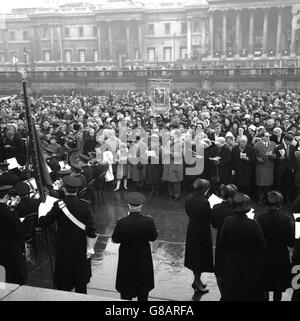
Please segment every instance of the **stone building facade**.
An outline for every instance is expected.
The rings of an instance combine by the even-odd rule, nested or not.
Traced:
[[[134,64],[166,64],[211,61],[240,61],[247,60],[300,58],[300,9],[299,0],[192,0],[188,1],[152,0],[127,0],[121,1],[107,0],[98,5],[86,3],[77,3],[51,8],[16,9],[10,14],[0,16],[0,67],[14,68],[21,64],[33,68],[38,68],[83,66],[93,68],[113,65],[121,67]]]

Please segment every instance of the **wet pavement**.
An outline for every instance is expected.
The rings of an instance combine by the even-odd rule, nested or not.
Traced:
[[[186,231],[188,220],[184,210],[184,197],[176,202],[167,198],[167,190],[166,187],[161,190],[161,195],[148,197],[143,209],[143,214],[147,215],[151,215],[155,222],[158,233],[158,237],[156,241],[152,243],[152,251],[155,279],[155,287],[150,293],[150,300],[169,300],[188,301],[193,300],[200,301],[219,301],[220,295],[214,274],[210,273],[203,273],[203,282],[208,284],[206,285],[210,292],[202,296],[195,294],[191,286],[193,279],[192,272],[184,267],[184,252]],[[92,271],[93,275],[88,286],[88,294],[95,295],[106,296],[112,298],[120,298],[119,294],[115,289],[115,282],[118,258],[118,251],[119,245],[113,243],[110,238],[117,220],[127,214],[127,206],[124,200],[126,193],[124,190],[116,193],[112,192],[105,192],[104,197],[105,203],[94,209],[94,216],[96,223],[97,231],[100,235],[95,248],[95,254],[92,260]],[[51,288],[51,276],[49,266],[47,251],[44,247],[38,254],[37,262],[29,266],[29,285]],[[291,292],[291,288],[283,295],[283,300],[290,300]],[[214,244],[216,234],[214,230],[212,230]]]

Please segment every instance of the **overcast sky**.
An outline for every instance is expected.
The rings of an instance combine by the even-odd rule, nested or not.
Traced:
[[[44,5],[44,0],[0,0],[0,13],[3,13],[10,12],[12,8],[23,8],[40,7]],[[74,0],[59,0],[60,5],[61,4],[73,2],[78,2],[101,3],[101,0]]]

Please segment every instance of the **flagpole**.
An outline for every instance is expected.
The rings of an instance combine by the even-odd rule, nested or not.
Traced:
[[[35,126],[33,120],[28,99],[27,88],[27,75],[25,71],[22,75],[23,93],[24,97],[25,109],[25,113],[27,122],[29,143],[27,147],[29,151],[28,154],[32,161],[34,175],[39,193],[39,197],[41,202],[45,202],[46,196],[42,180],[41,173],[39,158],[37,150],[37,141],[38,137],[36,137],[36,131],[34,127]],[[47,248],[49,256],[50,267],[52,280],[52,284],[54,281],[54,270],[53,253],[48,228],[45,228],[44,230]]]

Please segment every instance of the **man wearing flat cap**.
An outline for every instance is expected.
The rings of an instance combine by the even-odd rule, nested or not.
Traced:
[[[1,162],[0,165],[0,186],[6,185],[10,185],[14,186],[19,182],[19,178],[14,174],[10,173],[8,169],[9,164],[5,162]]]
[[[265,238],[259,225],[256,221],[248,218],[246,214],[251,210],[251,200],[248,195],[241,193],[237,193],[233,199],[233,209],[235,215],[225,218],[221,238],[222,256],[220,270],[220,281],[222,285],[222,300],[227,301],[264,301],[264,278],[263,269],[267,246]]]
[[[87,237],[92,238],[96,238],[94,222],[90,207],[87,203],[81,200],[77,196],[77,192],[81,185],[80,179],[70,175],[63,177],[63,187],[65,196],[63,200],[55,202],[50,212],[45,216],[40,217],[39,222],[41,226],[47,226],[56,221],[58,228],[56,240],[57,244],[56,248],[55,271],[55,285],[58,290],[70,291],[75,287],[75,292],[87,294],[87,288],[91,275],[91,269],[87,254]]]
[[[119,258],[116,282],[116,289],[121,295],[121,299],[131,300],[137,296],[139,301],[147,301],[149,292],[154,288],[154,276],[153,265],[149,241],[153,242],[157,237],[157,232],[154,222],[151,217],[142,215],[141,212],[145,197],[140,193],[134,192],[128,194],[126,198],[129,209],[129,215],[120,219],[116,225],[112,235],[112,241],[116,243],[120,243],[119,252]]]
[[[22,225],[16,211],[11,208],[7,205],[9,198],[9,192],[13,190],[13,185],[0,186],[0,266],[3,266],[5,270],[6,276],[5,282],[18,284],[22,285],[26,283],[27,276],[26,269],[25,252],[23,240],[23,232]]]
[[[280,301],[282,297],[282,292],[285,292],[291,286],[291,265],[288,247],[293,247],[295,242],[295,235],[293,225],[291,219],[286,215],[281,212],[280,207],[283,201],[283,196],[278,191],[272,191],[268,193],[267,198],[269,209],[265,212],[258,216],[257,221],[261,227],[268,246],[265,265],[265,282],[264,286],[266,292],[274,292],[273,299],[275,301]]]
[[[14,191],[14,193],[18,196],[20,197],[20,201],[18,203],[15,207],[16,210],[20,218],[22,218],[26,217],[26,216],[34,213],[38,213],[38,208],[40,203],[41,202],[37,199],[30,198],[30,188],[28,184],[24,182],[20,182],[15,186]]]

